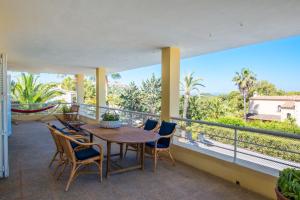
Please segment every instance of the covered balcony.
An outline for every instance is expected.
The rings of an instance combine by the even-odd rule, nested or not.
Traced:
[[[144,172],[139,170],[121,174],[114,175],[100,183],[95,175],[80,175],[71,187],[69,191],[65,193],[64,189],[68,176],[68,171],[57,181],[53,175],[54,169],[48,167],[49,162],[55,148],[48,129],[43,123],[37,122],[25,122],[13,127],[14,132],[9,141],[10,151],[10,178],[0,181],[1,199],[147,199],[151,196],[151,199],[197,199],[201,198],[208,199],[245,199],[262,200],[266,198],[242,188],[233,183],[227,181],[194,168],[180,162],[177,162],[175,167],[168,162],[164,161],[159,161],[159,165],[155,175],[152,170],[152,159],[146,159],[146,164]],[[130,162],[135,161],[135,154],[130,152],[126,162]],[[113,150],[117,152],[118,148]]]
[[[3,174],[8,177],[0,180],[1,199],[154,199],[275,199],[275,189],[279,171],[287,167],[300,168],[300,136],[295,134],[227,125],[198,120],[185,119],[179,116],[180,85],[180,59],[222,50],[286,37],[300,34],[300,3],[294,0],[239,1],[192,1],[93,1],[89,2],[61,1],[15,1],[3,0],[0,9],[0,21],[3,27],[0,31],[1,56],[2,66],[6,60],[8,70],[35,73],[75,74],[76,80],[76,104],[80,105],[79,120],[85,123],[99,123],[102,114],[111,109],[120,115],[122,123],[134,127],[148,119],[163,121],[177,122],[176,131],[172,141],[171,150],[176,162],[175,167],[167,162],[164,153],[158,163],[158,167],[155,174],[152,170],[152,159],[145,159],[145,169],[114,175],[100,183],[95,175],[82,175],[76,179],[68,192],[63,191],[68,178],[68,173],[64,173],[58,181],[53,175],[53,168],[47,168],[55,149],[49,130],[45,127],[47,122],[62,126],[53,116],[62,114],[61,107],[65,104],[57,104],[51,109],[36,113],[13,114],[13,133],[8,139],[8,154],[3,154],[4,159],[8,159],[9,167]],[[107,74],[161,63],[162,95],[160,115],[107,107]],[[84,79],[86,75],[96,75],[96,105],[84,104]],[[125,160],[115,160],[115,165],[129,165],[137,160],[134,153],[130,152]],[[13,104],[12,108],[21,110],[25,108],[36,109],[44,105],[27,105]],[[4,133],[1,141],[1,152],[7,138]],[[113,145],[113,153],[118,151],[118,145]],[[95,142],[106,145],[102,140],[96,138]],[[195,129],[191,130],[187,129],[187,125],[194,125]],[[278,141],[283,142],[286,146],[278,146]]]

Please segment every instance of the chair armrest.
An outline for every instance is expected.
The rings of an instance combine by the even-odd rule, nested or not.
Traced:
[[[154,132],[158,133],[160,128],[160,125],[159,125],[153,129],[154,131]]]
[[[64,131],[67,132],[73,135],[83,136],[87,136],[89,135],[81,131],[71,130],[66,127],[66,129],[69,129]]]
[[[140,124],[142,125],[137,126],[137,128],[143,128],[145,124]]]
[[[82,140],[84,143],[88,143],[91,141],[89,139],[84,137],[85,136],[70,136],[73,138],[77,140],[78,141]]]
[[[69,133],[77,135],[76,134],[78,133],[76,131],[68,129],[69,130],[64,130]],[[67,127],[66,126],[66,128],[67,128]]]
[[[158,140],[162,138],[171,138],[174,134],[172,132],[171,134],[162,136],[161,137],[160,135]]]

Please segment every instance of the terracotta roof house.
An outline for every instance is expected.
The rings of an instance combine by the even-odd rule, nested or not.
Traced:
[[[297,96],[255,96],[250,98],[250,103],[249,110],[248,119],[253,120],[274,121],[283,121],[287,119],[288,117],[292,117],[296,119],[297,124],[300,125],[300,97],[299,95]]]

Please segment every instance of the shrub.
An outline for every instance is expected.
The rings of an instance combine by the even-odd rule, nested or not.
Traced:
[[[239,126],[246,126],[246,122],[243,119],[235,117],[222,117],[218,119],[217,122],[224,124]]]
[[[103,121],[118,121],[119,119],[119,115],[117,113],[113,113],[107,112],[105,113],[101,116]]]
[[[293,169],[291,168],[287,168],[280,172],[279,177],[277,184],[279,190],[282,194],[283,195],[289,199],[299,200],[300,198],[300,170]]]
[[[296,162],[300,162],[300,156],[295,153],[285,152],[287,151],[300,152],[300,142],[292,139],[288,139],[266,135],[250,132],[242,131],[238,131],[238,147],[246,149],[260,153],[266,155]],[[234,143],[233,138],[234,140],[234,132],[232,129],[205,125],[197,124],[192,124],[191,126],[187,127],[187,131],[191,131],[193,135],[200,133],[205,133],[205,135],[211,139],[222,143],[227,144],[233,145]]]
[[[64,104],[61,109],[64,114],[72,112],[71,111],[71,107],[65,104]]]
[[[247,126],[252,127],[263,129],[273,130],[285,132],[291,133],[295,133],[300,134],[300,127],[299,127],[295,124],[288,121],[288,120],[283,122],[273,121],[269,122],[265,122],[257,120],[253,121],[251,121],[247,122]]]

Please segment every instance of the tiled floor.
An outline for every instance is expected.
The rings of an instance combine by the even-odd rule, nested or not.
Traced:
[[[235,200],[239,199],[248,200],[262,200],[265,198],[241,188],[238,186],[203,172],[179,163],[174,167],[165,161],[159,161],[157,173],[152,173],[152,161],[146,158],[146,164],[145,171],[138,170],[121,174],[113,175],[108,179],[104,178],[101,184],[95,174],[79,176],[71,186],[68,192],[64,192],[64,188],[68,177],[68,169],[58,182],[53,176],[53,168],[49,170],[48,165],[54,149],[54,145],[49,132],[44,124],[39,122],[28,122],[15,125],[13,134],[9,139],[10,173],[10,178],[0,180],[0,200],[27,199],[33,200],[42,199],[51,199],[55,200],[62,199],[82,200],[97,199],[109,200],[126,199],[149,199],[153,200],[157,199],[161,200],[174,199],[186,200],[191,199],[216,200]],[[131,153],[128,156],[130,161],[135,160],[135,155]]]

